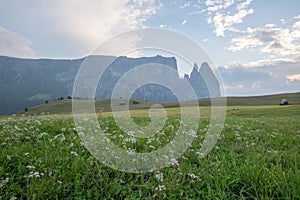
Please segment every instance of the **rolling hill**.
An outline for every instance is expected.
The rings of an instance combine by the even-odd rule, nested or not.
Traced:
[[[269,95],[261,96],[239,97],[227,97],[227,106],[250,106],[271,105],[279,105],[279,104],[283,98],[288,99],[290,104],[300,104],[300,92],[296,93],[289,93]],[[67,114],[72,112],[72,100],[57,100],[46,104],[42,104],[34,107],[28,108],[27,114],[38,114],[42,113],[57,114]],[[157,103],[152,102],[138,101],[134,102],[134,100],[130,100],[129,106],[131,110],[145,109],[149,109],[152,105]],[[104,111],[102,112],[107,112],[111,111],[110,105],[112,100],[106,99],[104,100],[99,100],[95,101],[95,107],[97,112]],[[179,103],[160,103],[166,108],[175,108],[179,107]],[[200,106],[210,106],[210,99],[197,100]],[[195,105],[195,101],[190,101],[190,106],[191,105]],[[19,113],[24,115],[25,110]],[[123,98],[118,101],[125,101]],[[188,106],[189,102],[186,102]],[[135,103],[138,102],[138,104]]]

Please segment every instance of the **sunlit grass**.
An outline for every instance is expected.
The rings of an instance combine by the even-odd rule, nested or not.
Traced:
[[[171,167],[142,174],[132,174],[118,171],[105,166],[93,157],[82,144],[74,127],[74,122],[70,114],[30,116],[20,116],[6,117],[0,121],[0,199],[9,199],[13,197],[20,199],[144,199],[300,199],[300,105],[284,106],[231,106],[227,108],[227,116],[224,129],[216,146],[205,158],[199,159],[197,152],[208,127],[210,111],[209,107],[200,107],[201,118],[197,135],[192,147]],[[169,119],[169,125],[164,127],[165,135],[157,136],[151,143],[144,140],[137,140],[134,144],[127,134],[122,133],[114,123],[110,113],[104,112],[98,114],[100,123],[109,130],[111,140],[122,149],[134,149],[141,152],[148,152],[161,147],[173,137],[170,127],[175,126],[179,119],[180,113],[178,108],[167,108]],[[135,117],[134,121],[141,125],[149,124],[148,110],[135,110],[130,113]]]

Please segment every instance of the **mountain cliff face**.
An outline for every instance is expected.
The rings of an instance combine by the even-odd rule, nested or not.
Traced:
[[[220,89],[220,85],[217,79],[208,64],[206,62],[201,65],[200,70],[196,63],[195,65],[194,63],[193,69],[189,77],[186,73],[184,77],[189,81],[193,88],[196,94],[199,99],[204,98],[216,97],[220,97],[221,96]]]
[[[23,59],[0,56],[0,114],[9,114],[17,112],[29,107],[45,103],[45,101],[52,101],[61,97],[65,98],[72,95],[73,84],[78,70],[84,59],[66,60],[42,59]],[[116,58],[109,56],[98,56],[102,59],[115,59],[113,63],[107,68],[100,80],[97,88],[96,97],[98,99],[111,98],[112,91],[118,81],[125,73],[139,65],[153,63],[161,64],[168,66],[177,71],[177,65],[175,57],[164,57],[160,56],[150,57],[134,58],[120,57]],[[196,64],[190,76],[185,74],[185,77],[191,84],[198,98],[215,97],[220,96],[218,83],[208,65],[204,63],[199,70]],[[155,84],[147,84],[137,89],[131,98],[157,102],[173,102],[178,100],[168,88]],[[214,84],[214,92],[210,95],[204,80],[203,76],[208,77],[209,84]]]

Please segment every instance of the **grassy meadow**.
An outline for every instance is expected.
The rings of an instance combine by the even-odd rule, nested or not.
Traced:
[[[205,157],[201,159],[196,155],[210,123],[210,108],[206,106],[200,106],[201,117],[199,126],[192,147],[187,150],[182,157],[174,162],[170,167],[137,174],[123,172],[107,167],[92,156],[83,145],[74,126],[74,122],[70,114],[53,114],[57,106],[49,110],[39,107],[44,112],[38,114],[24,113],[19,115],[0,118],[0,199],[300,199],[300,105],[280,106],[274,105],[233,105],[227,107],[227,115],[222,133],[214,149]],[[148,152],[162,147],[172,139],[180,121],[179,107],[171,106],[167,108],[168,120],[160,133],[154,135],[152,140],[133,140],[131,136],[124,133],[116,126],[110,112],[98,112],[98,120],[102,127],[107,130],[110,139],[121,148],[138,152]],[[131,111],[136,123],[143,125],[149,124],[148,110],[142,108]]]

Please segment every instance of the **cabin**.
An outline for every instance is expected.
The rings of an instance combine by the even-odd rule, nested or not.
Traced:
[[[280,102],[281,107],[283,105],[289,105],[288,100],[286,99],[282,99],[281,104]]]
[[[126,105],[126,102],[122,102],[124,101],[120,102],[119,101],[119,106],[122,106]]]

